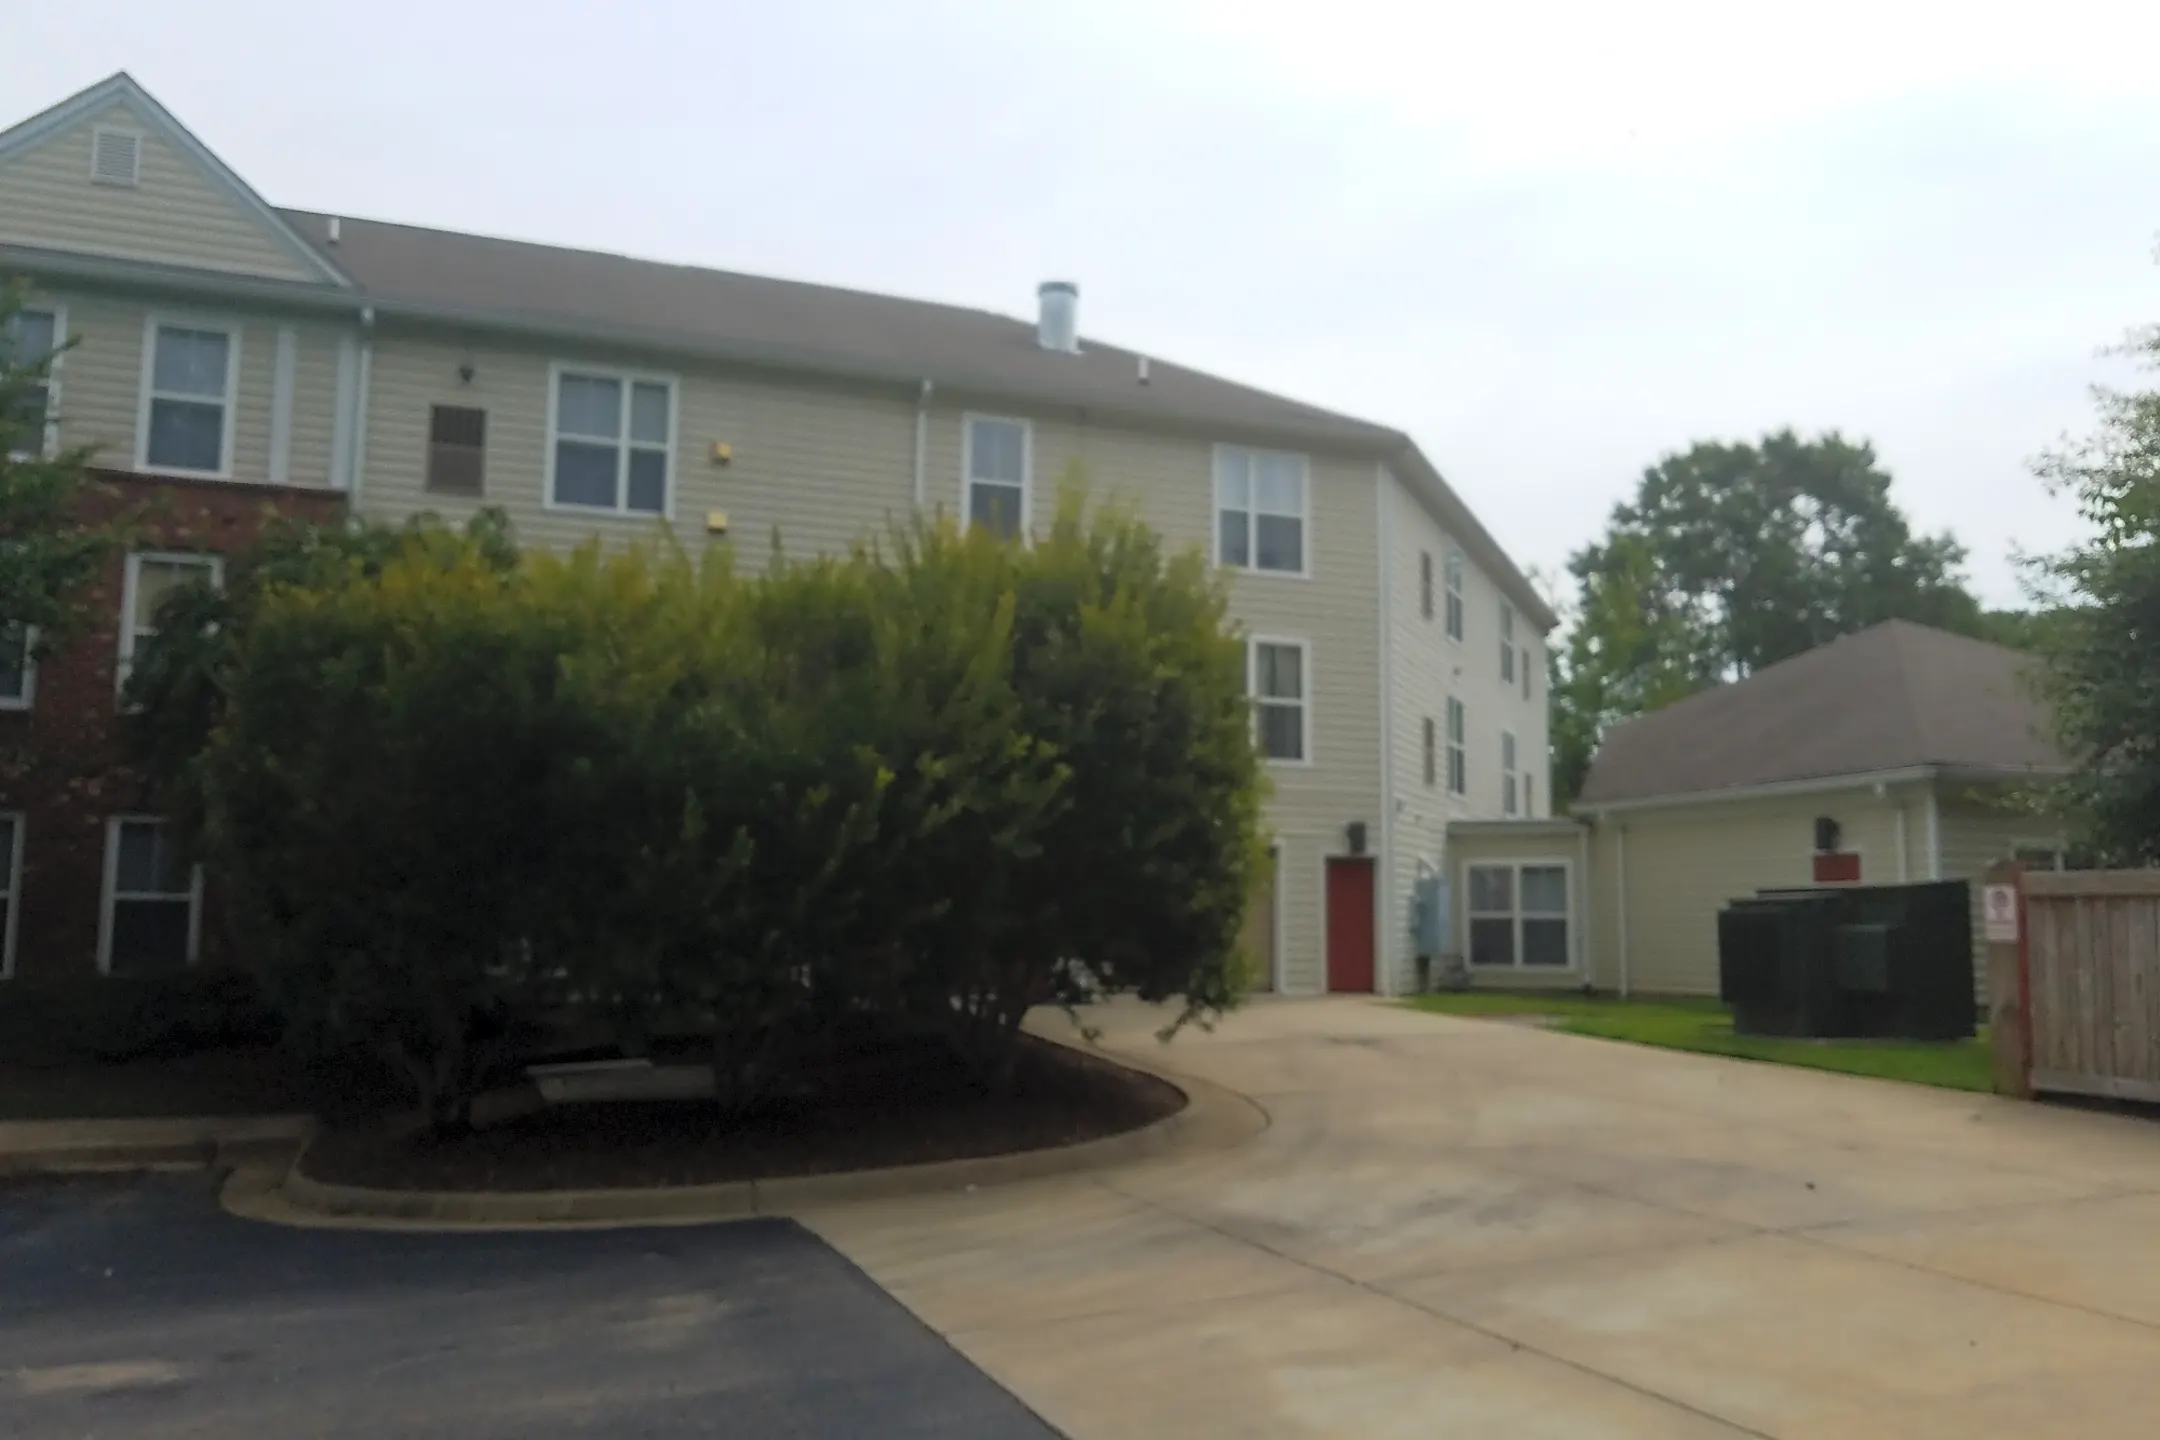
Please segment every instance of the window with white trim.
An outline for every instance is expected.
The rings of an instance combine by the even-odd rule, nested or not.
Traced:
[[[188,863],[169,824],[157,817],[115,817],[108,822],[103,913],[101,917],[100,970],[115,976],[167,974],[186,969],[196,958],[200,888],[200,869]]]
[[[1572,963],[1569,899],[1569,871],[1565,865],[1549,863],[1494,863],[1467,866],[1468,959],[1477,968],[1565,969]]]
[[[0,359],[15,367],[45,363],[44,378],[29,381],[12,420],[0,438],[12,458],[31,458],[52,453],[56,440],[55,409],[59,347],[65,334],[63,313],[56,308],[25,307],[17,311],[0,330]]]
[[[969,525],[979,525],[1007,538],[1018,537],[1027,527],[1030,507],[1031,429],[1025,420],[971,415],[967,420],[964,461],[966,518]]]
[[[1248,648],[1248,692],[1253,701],[1257,738],[1263,756],[1268,760],[1303,763],[1307,758],[1308,684],[1307,647],[1303,642],[1254,639]]]
[[[1447,786],[1449,793],[1459,796],[1467,795],[1466,706],[1458,699],[1450,697],[1447,702]]]
[[[139,552],[127,556],[119,637],[117,684],[123,692],[133,668],[157,637],[157,607],[172,590],[198,579],[216,585],[222,581],[222,561],[218,556],[185,553]]]
[[[668,513],[676,384],[669,378],[560,367],[554,374],[549,495],[551,505],[624,514],[659,516]]]
[[[1429,620],[1435,615],[1435,588],[1433,559],[1430,551],[1420,551],[1420,603],[1422,617]]]
[[[1535,814],[1533,794],[1533,776],[1525,772],[1522,781],[1523,807],[1523,814],[1525,818],[1535,818]]]
[[[1302,455],[1224,446],[1217,449],[1215,459],[1218,563],[1226,567],[1296,575],[1305,574],[1309,491],[1307,459]]]
[[[1422,727],[1423,749],[1423,783],[1429,788],[1436,786],[1438,767],[1436,724],[1432,717],[1423,718]]]
[[[5,887],[0,892],[0,981],[13,975],[20,883],[24,843],[24,817],[19,813],[0,813],[0,887]]]
[[[240,340],[237,328],[201,322],[176,322],[152,319],[149,323],[140,426],[140,469],[220,478],[229,477]]]
[[[36,668],[34,654],[36,631],[34,627],[10,624],[0,627],[0,710],[26,710],[32,708],[35,692]]]
[[[1532,698],[1532,668],[1531,653],[1528,647],[1523,647],[1521,651],[1521,675],[1522,695],[1525,700]]]
[[[1445,593],[1445,630],[1450,639],[1460,642],[1464,637],[1464,562],[1460,550],[1450,545],[1446,554],[1444,571]]]
[[[1517,767],[1516,739],[1512,733],[1502,732],[1502,808],[1504,816],[1513,817],[1518,813]]]
[[[1500,627],[1500,645],[1499,649],[1500,677],[1503,683],[1512,683],[1515,679],[1515,667],[1516,653],[1513,641],[1514,631],[1514,611],[1512,606],[1503,602],[1499,609]]]

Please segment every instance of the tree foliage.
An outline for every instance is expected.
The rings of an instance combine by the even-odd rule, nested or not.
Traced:
[[[1564,801],[1577,793],[1600,738],[1611,725],[1888,619],[1905,619],[1965,633],[1981,633],[1986,622],[1959,574],[1964,552],[1950,535],[1916,535],[1890,496],[1891,481],[1869,446],[1829,433],[1808,439],[1780,430],[1755,443],[1700,442],[1644,471],[1633,499],[1615,507],[1604,537],[1570,558],[1576,593],[1568,636],[1554,664],[1555,793]]]
[[[44,655],[81,632],[89,620],[83,594],[124,537],[124,526],[118,521],[89,524],[77,509],[93,451],[83,446],[47,455],[48,387],[54,358],[66,349],[65,337],[55,336],[51,347],[34,343],[23,327],[23,287],[0,280],[0,621],[36,630],[35,654]]]
[[[2079,769],[2058,801],[2085,819],[2095,860],[2126,864],[2160,864],[2160,385],[2141,389],[2095,389],[2097,424],[2092,434],[2042,455],[2035,468],[2053,490],[2073,495],[2093,532],[2086,541],[2040,563],[2039,587],[2061,602],[2037,639],[2046,662],[2041,683],[2054,713],[2059,739]],[[2147,377],[2160,372],[2160,327],[2133,334],[2127,348]]]
[[[738,573],[725,551],[584,549],[506,559],[483,533],[282,533],[237,574],[227,597],[175,597],[159,623],[175,640],[141,685],[143,752],[191,805],[249,955],[308,1049],[369,1046],[394,1064],[437,1124],[452,1127],[525,1016],[571,1013],[610,1027],[632,1049],[657,1036],[703,1035],[725,1098],[748,1105],[847,1024],[941,1036],[993,1086],[1007,1080],[1023,1013],[1092,988],[1182,1001],[1181,1018],[1204,1017],[1235,1000],[1241,918],[1258,858],[1259,768],[1223,593],[1198,555],[1170,556],[1136,519],[1067,499],[1048,532],[1027,547],[927,522],[845,556],[777,561],[764,575]]]

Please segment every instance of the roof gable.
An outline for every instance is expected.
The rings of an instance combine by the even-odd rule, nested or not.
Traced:
[[[286,281],[347,287],[351,281],[124,71],[0,134],[0,243],[33,249],[100,256]],[[103,129],[137,137],[139,182],[132,185],[98,184],[91,179],[94,138]]]
[[[2064,768],[2063,757],[2049,737],[2046,712],[2026,681],[2032,659],[2009,649],[1907,622],[1891,621],[1836,641],[1617,727],[1603,741],[1577,803],[1583,807],[1933,766],[2010,773],[2050,773]]]

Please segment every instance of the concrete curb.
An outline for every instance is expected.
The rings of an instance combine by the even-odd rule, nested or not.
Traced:
[[[243,1218],[303,1227],[414,1230],[550,1229],[707,1223],[763,1216],[789,1216],[838,1205],[1007,1184],[1164,1158],[1185,1158],[1227,1149],[1259,1135],[1270,1123],[1266,1111],[1246,1096],[1121,1052],[1110,1052],[1061,1036],[1043,1036],[1102,1060],[1158,1077],[1186,1094],[1188,1104],[1177,1112],[1140,1129],[1070,1146],[882,1169],[681,1187],[544,1192],[433,1192],[385,1190],[327,1183],[301,1174],[296,1165],[242,1168],[229,1177],[222,1199],[227,1211]]]
[[[206,1168],[282,1162],[289,1165],[315,1131],[315,1120],[306,1114],[150,1119],[21,1121],[0,1122],[0,1175],[62,1174]]]

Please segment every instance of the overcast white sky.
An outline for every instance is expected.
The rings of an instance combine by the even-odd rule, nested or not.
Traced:
[[[1918,525],[1953,529],[1972,551],[1972,580],[1992,603],[2018,598],[2009,552],[2060,544],[2076,521],[2027,476],[2026,457],[2089,417],[2085,386],[2123,371],[2095,351],[2159,312],[2160,5],[1851,3],[1407,4],[1257,0],[613,0],[382,0],[323,6],[249,0],[74,0],[12,7],[0,84],[0,124],[126,67],[272,202],[582,246],[1029,313],[1038,279],[1078,280],[1083,332],[1408,429],[1520,561],[1556,571],[1662,452],[1786,424],[1873,439]]]

